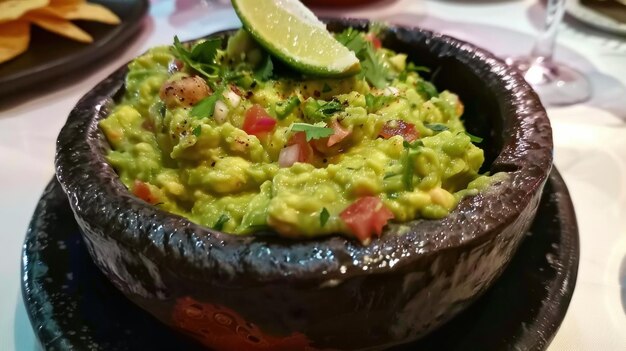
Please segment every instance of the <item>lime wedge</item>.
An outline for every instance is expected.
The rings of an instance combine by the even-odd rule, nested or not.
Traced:
[[[360,71],[360,64],[355,54],[340,43],[330,34],[323,23],[307,8],[297,0],[232,0],[233,6],[245,29],[268,51],[298,71],[307,74],[330,77],[339,77],[355,74]]]

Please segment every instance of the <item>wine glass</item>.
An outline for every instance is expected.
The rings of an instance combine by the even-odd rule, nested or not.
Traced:
[[[562,21],[565,8],[565,0],[547,0],[545,23],[543,28],[535,43],[530,55],[526,56],[509,58],[506,59],[507,64],[516,68],[523,73],[526,80],[536,91],[545,105],[556,106],[570,105],[588,100],[591,95],[591,87],[588,80],[583,74],[564,64],[553,61],[553,57],[558,26]]]

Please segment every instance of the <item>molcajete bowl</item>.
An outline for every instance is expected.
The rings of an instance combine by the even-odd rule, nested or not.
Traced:
[[[189,335],[213,350],[376,350],[415,340],[447,321],[485,291],[506,267],[534,217],[545,181],[552,165],[552,140],[550,124],[538,97],[517,73],[491,54],[470,44],[425,30],[390,26],[381,36],[384,46],[409,54],[409,59],[438,73],[433,79],[438,87],[456,92],[465,104],[465,125],[471,133],[486,137],[482,145],[487,156],[483,171],[508,173],[508,177],[478,195],[466,198],[446,217],[440,220],[416,220],[402,225],[390,224],[384,234],[367,246],[340,236],[298,241],[283,239],[270,233],[248,236],[234,236],[197,225],[184,218],[159,210],[131,194],[105,159],[108,143],[97,125],[124,91],[125,66],[95,87],[77,103],[59,137],[56,160],[57,176],[67,194],[91,256],[110,281],[130,299],[164,323]],[[339,30],[351,26],[363,29],[369,24],[365,21],[331,20],[328,29]],[[214,34],[227,37],[232,31]]]

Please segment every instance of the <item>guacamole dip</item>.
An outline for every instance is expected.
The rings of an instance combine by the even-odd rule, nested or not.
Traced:
[[[339,233],[367,243],[390,222],[404,222],[419,218],[435,219],[445,217],[464,196],[475,194],[489,182],[489,177],[477,173],[484,160],[483,151],[475,145],[480,139],[466,133],[462,121],[463,105],[455,93],[438,90],[421,75],[429,76],[429,69],[407,62],[407,56],[381,47],[375,32],[363,33],[350,29],[337,35],[338,40],[356,53],[362,68],[359,74],[338,79],[307,77],[291,70],[265,52],[241,29],[226,42],[214,38],[188,47],[176,40],[174,46],[153,48],[129,64],[124,96],[100,126],[111,146],[107,158],[125,184],[135,195],[160,208],[188,218],[194,222],[232,234],[243,235],[270,228],[282,236],[297,238],[315,237]]]

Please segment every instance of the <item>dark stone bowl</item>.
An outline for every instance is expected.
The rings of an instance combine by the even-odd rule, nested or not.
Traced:
[[[355,241],[336,236],[304,241],[293,241],[270,235],[234,236],[191,223],[186,219],[160,210],[136,198],[128,191],[104,157],[109,146],[97,124],[109,111],[124,89],[125,67],[121,68],[86,94],[73,110],[58,139],[56,162],[57,176],[67,195],[91,255],[100,269],[126,296],[163,322],[190,335],[214,350],[376,350],[415,340],[439,326],[467,306],[491,285],[511,259],[534,217],[545,181],[552,165],[552,140],[550,124],[538,97],[518,74],[493,55],[470,44],[425,30],[391,26],[381,35],[384,46],[409,54],[409,59],[438,73],[433,78],[437,86],[458,93],[466,105],[466,125],[471,133],[485,137],[486,171],[508,173],[509,177],[479,195],[464,199],[450,215],[441,220],[417,220],[409,223],[409,231],[401,231],[399,225],[390,225],[382,237],[365,247]],[[365,28],[367,21],[331,20],[328,28],[337,31],[349,26]],[[214,34],[226,36],[229,32]]]

